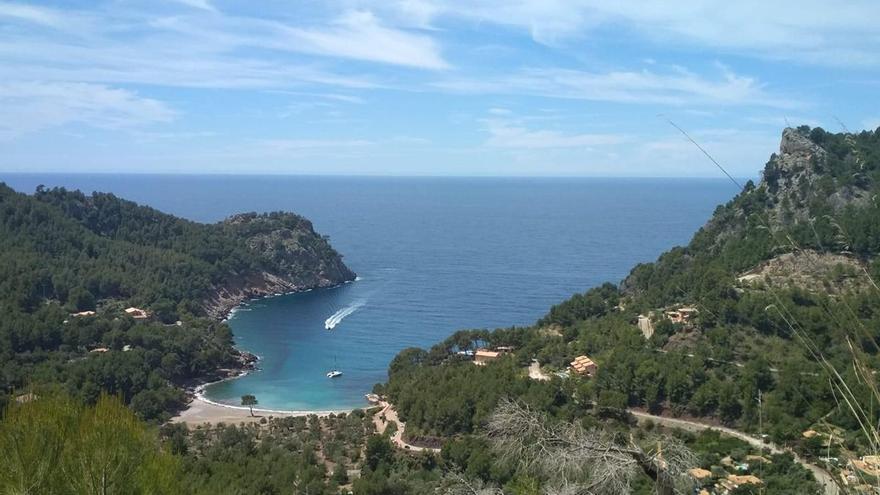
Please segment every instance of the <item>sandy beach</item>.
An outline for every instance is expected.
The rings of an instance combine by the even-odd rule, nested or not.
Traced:
[[[252,417],[248,408],[221,404],[208,400],[198,395],[190,402],[187,408],[178,415],[170,420],[174,423],[184,423],[190,425],[195,425],[220,422],[236,424],[243,422],[255,422],[263,418],[274,417],[289,417],[314,415],[323,416],[351,412],[346,410],[334,411],[279,411],[254,408]]]

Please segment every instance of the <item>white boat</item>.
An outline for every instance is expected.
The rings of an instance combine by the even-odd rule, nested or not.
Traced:
[[[342,376],[342,372],[338,370],[338,367],[336,361],[336,356],[334,356],[334,368],[325,375],[329,378],[335,378],[341,376]]]

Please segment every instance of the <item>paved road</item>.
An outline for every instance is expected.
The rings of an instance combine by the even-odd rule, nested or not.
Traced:
[[[776,454],[787,452],[792,454],[796,462],[812,472],[819,483],[824,489],[825,495],[840,495],[839,489],[829,472],[822,468],[806,461],[789,449],[784,449],[772,443],[765,443],[760,439],[746,433],[726,427],[711,425],[683,419],[658,416],[635,410],[628,410],[631,414],[641,421],[650,420],[655,423],[688,431],[695,432],[711,429],[715,430],[748,443],[752,446],[759,449],[765,448]]]
[[[796,462],[812,472],[819,483],[823,488],[825,495],[840,495],[839,489],[831,473],[820,467],[808,462],[789,449],[784,449],[772,443],[765,443],[761,439],[740,431],[721,426],[710,425],[694,421],[654,415],[633,409],[628,409],[631,414],[641,421],[648,420],[666,426],[693,432],[697,432],[709,429],[713,429],[722,433],[746,442],[757,449],[767,449],[776,454],[787,452],[793,455]],[[542,379],[532,375],[534,370],[541,375],[540,366],[537,361],[533,361],[529,367],[529,376],[533,379]]]

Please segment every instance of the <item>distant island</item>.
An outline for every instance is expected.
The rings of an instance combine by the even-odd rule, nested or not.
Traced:
[[[9,403],[17,391],[57,385],[86,402],[94,402],[101,392],[120,395],[145,420],[162,420],[183,405],[182,386],[233,374],[252,365],[254,357],[233,347],[231,329],[221,321],[237,305],[250,298],[336,286],[356,278],[324,236],[315,232],[309,220],[288,212],[238,214],[216,224],[195,223],[104,193],[86,194],[61,188],[38,188],[33,195],[25,195],[0,183],[0,303],[4,316],[0,321],[0,354],[4,367],[0,379],[0,403]]]

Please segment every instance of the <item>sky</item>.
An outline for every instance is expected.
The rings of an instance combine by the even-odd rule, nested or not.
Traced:
[[[0,172],[311,174],[344,175],[717,177],[721,173],[669,123],[680,125],[735,176],[755,177],[777,147],[786,125],[821,126],[830,131],[876,129],[880,124],[880,1],[732,1],[512,0],[506,2],[417,0],[259,1],[192,0],[20,2],[0,1]]]

